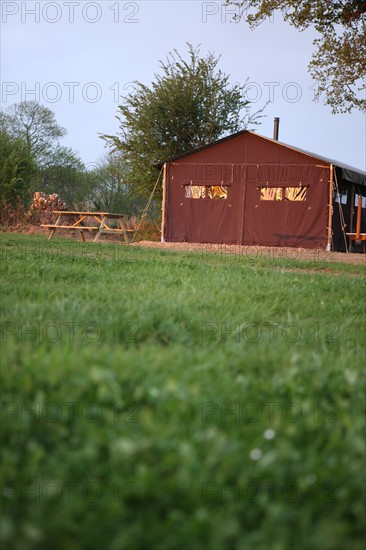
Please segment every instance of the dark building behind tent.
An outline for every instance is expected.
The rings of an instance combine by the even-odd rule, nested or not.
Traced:
[[[355,231],[358,196],[366,197],[366,173],[343,164],[287,145],[249,131],[243,131],[168,161],[164,165],[162,240],[170,242],[184,242],[299,247],[345,250],[350,249],[350,240],[347,234]],[[361,234],[366,232],[366,199],[362,198]]]

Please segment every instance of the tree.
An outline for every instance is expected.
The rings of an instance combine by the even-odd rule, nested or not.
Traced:
[[[70,148],[62,146],[58,141],[66,134],[66,130],[58,124],[52,111],[34,101],[12,104],[6,111],[0,114],[0,123],[1,145],[0,149],[1,193],[2,198],[13,203],[18,196],[26,203],[33,191],[42,191],[48,193],[58,193],[63,200],[76,207],[82,204],[89,198],[93,185],[92,173],[88,172],[78,154]],[[27,167],[25,175],[23,167]]]
[[[317,0],[299,0],[295,2],[291,0],[226,0],[227,4],[232,4],[244,8],[249,25],[253,28],[272,15],[274,11],[281,10],[285,21],[289,21],[294,27],[303,30],[313,25],[321,36],[313,41],[316,48],[309,66],[310,73],[317,83],[318,87],[318,96],[325,92],[325,103],[331,107],[333,114],[350,112],[354,107],[366,112],[366,101],[365,97],[366,83],[366,0],[335,0],[331,1]],[[248,13],[252,7],[255,13]],[[243,12],[239,10],[239,18]]]
[[[77,207],[89,199],[94,185],[94,180],[92,174],[86,170],[86,167],[76,152],[70,148],[59,145],[49,152],[48,156],[38,168],[36,176],[32,185],[33,190],[49,193],[56,193],[71,207]]]
[[[0,128],[0,201],[2,205],[6,203],[12,206],[16,205],[18,197],[24,201],[30,197],[30,184],[35,172],[35,166],[33,160],[28,152],[27,144],[20,138],[15,138],[9,135],[5,130]]]
[[[100,161],[98,166],[93,173],[94,186],[91,195],[91,200],[97,210],[101,211],[116,212],[122,212],[130,216],[138,214],[144,207],[146,202],[143,197],[136,196],[135,188],[130,182],[130,170],[128,165],[117,154],[106,154]]]
[[[154,184],[157,176],[153,165],[167,159],[187,152],[197,147],[205,145],[221,137],[245,128],[250,123],[257,123],[260,111],[253,115],[249,114],[249,102],[244,99],[243,87],[238,84],[229,86],[229,76],[217,69],[220,58],[211,53],[204,57],[200,57],[200,50],[188,44],[188,62],[176,51],[169,53],[165,62],[160,61],[161,74],[157,74],[150,87],[136,81],[134,91],[123,98],[117,118],[120,123],[120,135],[102,135],[112,150],[119,153],[130,168],[130,182],[135,184],[139,192],[148,192]]]
[[[34,101],[29,101],[11,105],[4,113],[0,113],[0,127],[13,137],[22,139],[27,145],[28,153],[35,161],[39,165],[44,163],[49,155],[57,145],[60,138],[66,135],[66,130],[60,126],[56,121],[54,113],[49,109]]]

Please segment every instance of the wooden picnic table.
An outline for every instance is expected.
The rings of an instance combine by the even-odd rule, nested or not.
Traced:
[[[134,231],[131,229],[127,229],[124,224],[123,219],[125,215],[105,212],[90,212],[68,211],[54,211],[52,212],[58,216],[55,224],[45,224],[41,226],[50,229],[50,234],[48,238],[49,241],[57,230],[79,231],[81,240],[85,242],[84,230],[91,233],[95,232],[95,237],[92,242],[97,242],[100,238],[102,234],[110,234],[121,235],[128,245],[129,242],[127,233]],[[93,218],[97,225],[84,225],[86,218]],[[110,220],[116,220],[117,222],[118,228],[110,228]],[[61,225],[62,218],[64,219]]]

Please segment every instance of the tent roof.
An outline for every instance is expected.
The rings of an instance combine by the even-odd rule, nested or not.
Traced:
[[[159,168],[166,162],[178,160],[196,152],[200,151],[237,136],[246,133],[253,134],[260,138],[268,140],[280,145],[309,156],[318,159],[341,169],[342,173],[342,179],[343,179],[356,184],[366,186],[366,172],[336,160],[325,157],[316,153],[313,153],[287,144],[261,135],[249,130],[243,130],[227,136],[209,144],[192,150],[184,154],[171,158],[167,159],[163,162],[156,165]]]

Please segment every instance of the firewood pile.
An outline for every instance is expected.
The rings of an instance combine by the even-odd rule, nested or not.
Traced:
[[[33,200],[28,212],[28,217],[29,221],[45,224],[50,223],[54,223],[57,217],[57,216],[53,214],[53,210],[66,210],[67,206],[65,202],[55,193],[51,194],[47,194],[42,192],[34,192]]]

